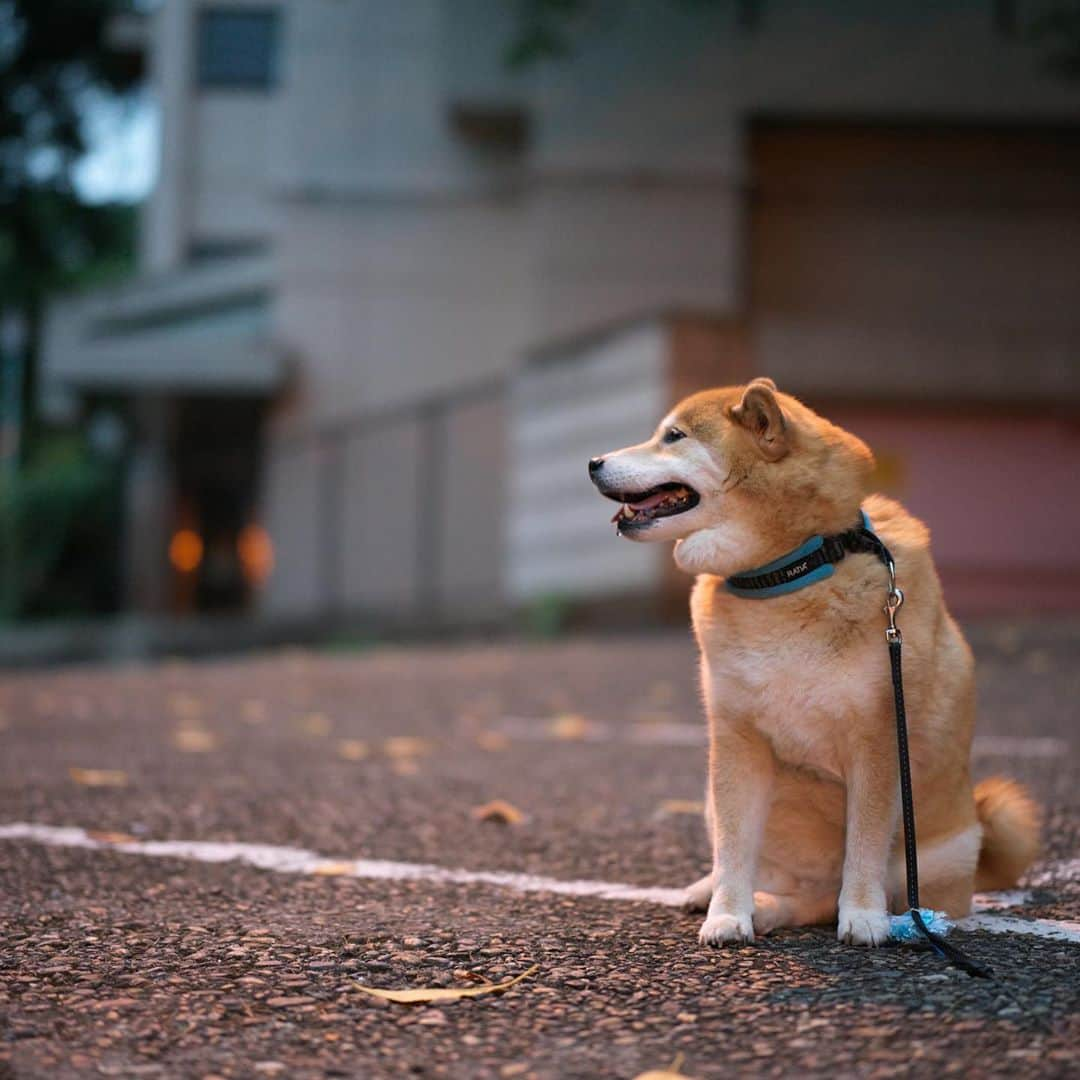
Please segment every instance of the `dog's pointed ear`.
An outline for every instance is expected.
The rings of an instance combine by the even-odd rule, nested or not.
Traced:
[[[760,377],[750,382],[746,388],[740,403],[732,408],[731,415],[734,421],[744,427],[754,439],[762,455],[769,461],[777,461],[786,455],[790,449],[789,442],[788,424],[776,395],[777,387],[771,379]]]

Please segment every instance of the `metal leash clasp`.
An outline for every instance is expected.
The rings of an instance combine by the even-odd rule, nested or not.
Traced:
[[[887,615],[889,624],[886,630],[886,638],[889,643],[902,643],[902,634],[895,621],[896,614],[904,602],[904,594],[896,583],[895,563],[890,559],[887,564],[889,579],[889,586],[887,602],[883,609]]]

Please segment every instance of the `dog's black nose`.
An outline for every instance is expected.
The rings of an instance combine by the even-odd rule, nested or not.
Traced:
[[[594,475],[604,466],[604,459],[600,457],[595,457],[590,459],[588,467],[590,475]]]

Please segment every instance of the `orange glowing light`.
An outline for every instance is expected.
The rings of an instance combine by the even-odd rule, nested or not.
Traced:
[[[241,530],[237,539],[237,551],[246,576],[251,583],[258,585],[265,581],[272,571],[274,564],[273,544],[267,531],[259,524],[249,524]]]
[[[197,569],[203,558],[204,547],[202,539],[195,531],[188,529],[180,529],[172,537],[169,547],[169,559],[174,568],[181,573],[190,573]]]

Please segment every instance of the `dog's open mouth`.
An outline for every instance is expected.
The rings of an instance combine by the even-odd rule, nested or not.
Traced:
[[[696,506],[700,500],[699,494],[691,488],[677,481],[660,485],[641,493],[621,493],[608,495],[623,504],[612,519],[619,529],[638,526],[659,518],[677,515],[688,511]]]

